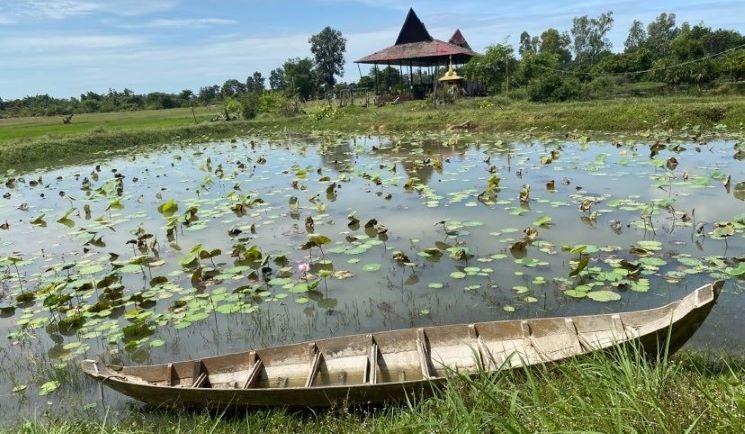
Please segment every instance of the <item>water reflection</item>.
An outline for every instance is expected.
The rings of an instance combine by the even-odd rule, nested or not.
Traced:
[[[716,222],[731,221],[744,210],[733,186],[745,178],[745,169],[732,156],[732,142],[711,143],[707,152],[697,152],[694,144],[660,148],[654,145],[618,146],[612,143],[501,142],[485,136],[470,136],[453,143],[451,137],[419,136],[413,138],[343,137],[276,137],[188,146],[40,173],[6,176],[0,208],[3,267],[0,330],[11,336],[0,355],[15,378],[0,385],[0,395],[9,395],[18,384],[30,385],[22,403],[0,401],[0,410],[28,415],[47,398],[37,398],[37,383],[59,377],[63,386],[52,398],[59,412],[95,401],[96,392],[66,361],[76,357],[99,358],[118,363],[154,363],[308,339],[411,326],[638,309],[662,304],[721,274],[745,248],[741,226],[725,241],[710,236]],[[738,284],[732,279],[728,291],[693,344],[735,349],[745,343]],[[595,281],[621,295],[620,302],[605,304],[567,296],[565,290]],[[569,250],[578,245],[590,246],[592,278],[569,278],[579,258]],[[632,263],[634,286],[613,284],[621,260]],[[311,233],[328,237],[329,243],[303,249]],[[310,261],[311,286],[296,267]],[[673,154],[679,163],[673,170],[663,165]],[[653,147],[662,167],[648,157]],[[723,184],[723,176],[732,176],[729,190]]]

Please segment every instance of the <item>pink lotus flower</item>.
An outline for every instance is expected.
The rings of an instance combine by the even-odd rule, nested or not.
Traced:
[[[304,274],[310,271],[310,264],[306,262],[303,262],[298,264],[298,270],[299,272]]]

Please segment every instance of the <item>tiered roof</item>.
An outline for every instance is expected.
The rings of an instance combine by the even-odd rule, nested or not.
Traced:
[[[401,64],[419,66],[440,65],[446,63],[450,60],[457,64],[463,64],[478,54],[471,49],[461,32],[457,30],[449,42],[434,39],[414,11],[410,9],[395,44],[389,47],[357,60],[356,63],[394,65]]]

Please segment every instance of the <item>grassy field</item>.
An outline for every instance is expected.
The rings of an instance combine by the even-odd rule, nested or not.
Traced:
[[[0,171],[10,168],[30,168],[73,161],[82,157],[89,158],[97,152],[121,151],[135,146],[168,143],[181,140],[212,140],[244,135],[263,129],[299,131],[332,130],[356,133],[385,133],[424,130],[435,131],[468,122],[479,131],[496,133],[508,131],[529,131],[537,134],[574,132],[637,133],[652,130],[679,134],[682,128],[697,127],[704,131],[721,130],[741,132],[745,127],[745,97],[728,96],[716,97],[677,97],[669,97],[541,104],[497,98],[464,99],[453,105],[434,106],[425,100],[368,109],[357,106],[323,112],[321,103],[308,104],[305,114],[293,117],[262,115],[251,121],[208,122],[212,115],[219,113],[220,107],[198,108],[196,125],[190,109],[97,114],[75,116],[72,125],[63,125],[59,118],[26,118],[0,119]]]
[[[193,115],[191,108],[104,113],[78,114],[74,116],[71,124],[63,124],[61,116],[0,119],[0,143],[32,141],[36,139],[55,140],[67,137],[90,133],[98,129],[105,129],[111,131],[137,131],[195,125],[194,116],[198,123],[207,121],[219,110],[214,107],[196,107]]]
[[[557,367],[481,376],[473,380],[466,378],[453,378],[446,389],[435,398],[414,403],[375,409],[312,411],[267,410],[242,413],[168,412],[153,410],[137,411],[121,420],[103,420],[82,415],[55,421],[33,420],[7,428],[7,432],[68,434],[77,433],[171,433],[204,432],[219,434],[254,432],[287,433],[387,432],[406,433],[500,432],[517,433],[550,432],[680,433],[732,433],[745,431],[745,360],[711,359],[692,354],[683,355],[674,361],[652,364],[628,352],[574,361]]]

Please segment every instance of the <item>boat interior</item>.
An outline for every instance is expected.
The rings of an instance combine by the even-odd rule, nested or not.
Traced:
[[[491,322],[398,330],[371,334],[335,338],[183,362],[137,367],[113,367],[116,376],[129,382],[170,387],[226,389],[273,388],[302,388],[380,384],[444,378],[453,373],[474,373],[480,370],[494,370],[554,361],[608,347],[669,326],[674,319],[680,301],[651,311],[567,318],[554,318]]]

